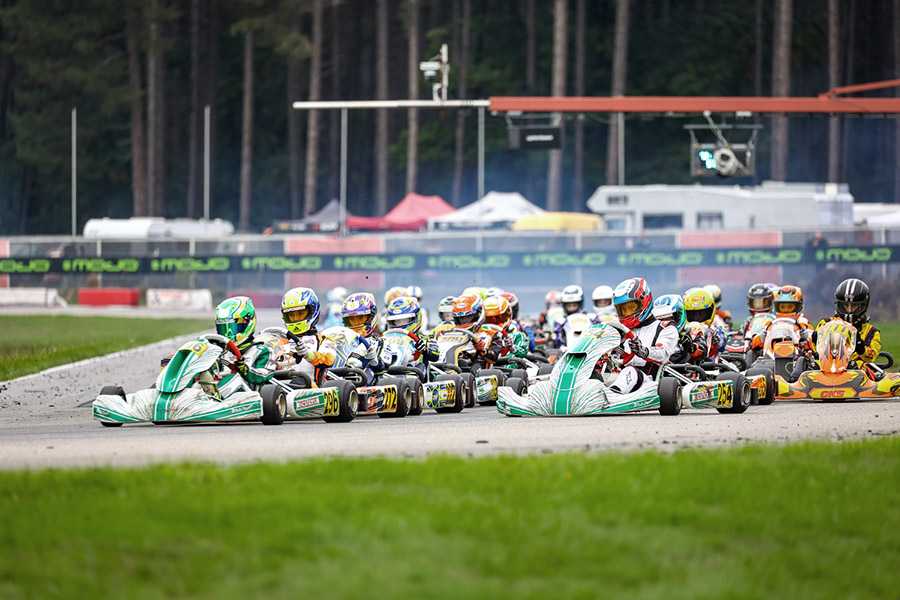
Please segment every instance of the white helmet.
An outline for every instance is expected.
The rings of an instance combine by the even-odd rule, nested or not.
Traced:
[[[592,296],[592,301],[594,308],[594,312],[599,315],[610,314],[615,314],[615,308],[613,303],[614,293],[613,289],[610,286],[602,285],[593,289]]]
[[[572,314],[576,312],[581,312],[583,308],[584,294],[582,287],[578,285],[568,285],[562,291],[560,297],[560,301],[565,310],[566,314]],[[574,303],[577,307],[571,307]]]

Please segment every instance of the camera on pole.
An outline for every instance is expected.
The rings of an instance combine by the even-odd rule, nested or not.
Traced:
[[[433,100],[439,102],[445,102],[447,99],[449,84],[449,73],[450,69],[448,48],[447,44],[442,44],[438,55],[427,61],[423,61],[419,63],[419,68],[423,73],[426,81],[432,84],[432,88]]]

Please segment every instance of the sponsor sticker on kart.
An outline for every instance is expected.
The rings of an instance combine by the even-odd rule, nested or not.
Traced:
[[[305,396],[307,397],[297,398],[294,403],[295,407],[295,410],[299,411],[316,406],[320,404],[320,400],[315,396]]]
[[[734,388],[731,382],[721,382],[717,384],[718,390],[718,397],[716,406],[719,407],[731,408],[733,405],[733,398]]]
[[[703,401],[711,399],[714,395],[712,387],[700,387],[693,391],[693,399],[696,401]]]

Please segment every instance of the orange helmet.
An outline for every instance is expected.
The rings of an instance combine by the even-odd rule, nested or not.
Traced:
[[[505,291],[500,294],[500,296],[506,298],[510,305],[512,319],[518,319],[518,312],[519,304],[517,296],[514,293]]]
[[[777,318],[795,318],[802,312],[803,306],[803,297],[801,288],[793,285],[783,285],[776,291],[774,299],[774,311]]]
[[[485,324],[495,325],[503,329],[507,327],[512,319],[512,313],[509,301],[504,296],[492,296],[484,300]]]
[[[454,324],[457,329],[464,329],[474,333],[484,324],[485,314],[483,301],[481,297],[476,294],[465,294],[458,297],[453,305],[453,320]]]
[[[403,286],[395,286],[387,290],[384,297],[384,306],[390,305],[391,301],[399,297],[407,296],[407,288]]]

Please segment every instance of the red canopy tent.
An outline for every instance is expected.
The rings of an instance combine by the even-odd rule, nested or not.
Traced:
[[[455,208],[450,205],[438,196],[425,196],[414,193],[410,193],[383,217],[372,217],[348,216],[346,222],[348,229],[358,229],[382,231],[417,231],[425,227],[429,218],[441,216],[454,212]]]

